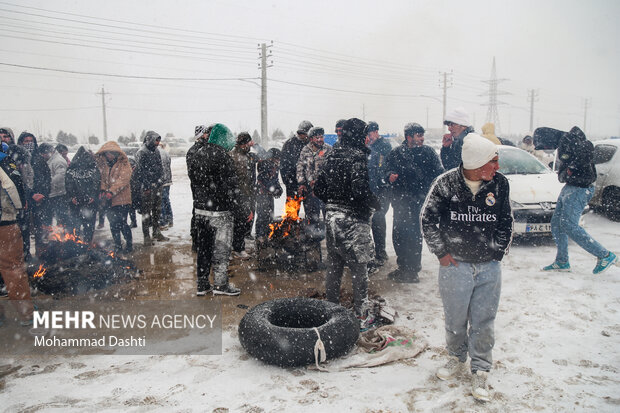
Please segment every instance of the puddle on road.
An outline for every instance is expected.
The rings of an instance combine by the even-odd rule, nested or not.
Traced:
[[[324,288],[325,270],[310,273],[302,272],[291,273],[273,270],[262,272],[256,270],[256,261],[252,259],[244,261],[235,258],[230,262],[229,272],[231,282],[241,289],[241,295],[236,297],[216,296],[196,297],[196,280],[195,255],[191,250],[191,243],[166,243],[144,248],[139,244],[128,258],[132,260],[140,272],[136,278],[125,283],[113,285],[103,290],[92,291],[81,297],[72,297],[79,300],[94,296],[119,299],[156,300],[216,300],[222,303],[222,313],[224,325],[234,329],[248,309],[265,301],[276,298],[301,296],[320,298],[324,298]],[[391,282],[385,279],[389,266],[385,266],[379,273],[371,278],[369,296],[378,293],[383,294],[386,288],[390,288]],[[342,303],[351,300],[351,282],[347,269],[343,281]]]

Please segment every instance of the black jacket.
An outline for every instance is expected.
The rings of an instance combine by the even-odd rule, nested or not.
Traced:
[[[271,159],[266,159],[264,160],[259,160],[257,164],[258,176],[257,174],[256,191],[258,195],[268,195],[278,197],[283,193],[278,177],[279,173],[279,169],[276,163]]]
[[[163,186],[163,178],[164,172],[160,154],[155,147],[151,150],[147,145],[143,145],[137,152],[135,156],[136,163],[136,167],[132,175],[132,186],[141,191],[157,189]]]
[[[283,145],[281,153],[281,163],[280,172],[283,182],[289,191],[293,188],[297,190],[297,183],[296,172],[297,164],[302,148],[308,144],[302,141],[296,136],[295,136],[288,139]]]
[[[95,161],[94,155],[90,154],[84,147],[80,147],[77,152],[67,170],[65,177],[65,187],[68,198],[76,198],[78,206],[83,206],[91,205],[94,209],[97,205],[101,182],[101,175]]]
[[[250,208],[248,203],[240,193],[236,172],[231,158],[224,148],[212,143],[205,143],[187,160],[188,168],[188,174],[193,191],[194,208],[211,211],[230,211],[245,215],[250,215]]]
[[[474,132],[474,129],[470,126],[454,139],[452,144],[448,147],[441,146],[440,155],[443,166],[445,170],[449,170],[458,167],[461,163],[463,140],[468,133]]]
[[[492,260],[501,261],[512,240],[512,228],[513,220],[509,198],[509,182],[500,172],[490,182],[483,182],[478,193],[474,196],[465,182],[461,168],[447,172],[436,179],[426,199],[422,214],[422,227],[425,240],[431,250],[439,259],[449,253],[456,260],[472,263],[488,262]]]
[[[379,137],[373,144],[369,146],[371,152],[368,158],[368,171],[371,189],[377,194],[381,190],[385,189],[389,187],[385,180],[386,174],[386,165],[388,156],[392,150],[390,143],[385,138]]]
[[[594,157],[594,146],[586,137],[584,133],[577,127],[573,127],[570,132],[566,133],[561,137],[558,148],[557,158],[559,162],[558,176],[559,182],[564,182],[569,185],[586,188],[590,186],[596,181],[597,175],[595,166],[593,161]]]
[[[431,147],[424,145],[411,148],[407,147],[406,141],[403,144],[391,151],[387,159],[386,174],[386,181],[391,173],[398,174],[398,178],[392,183],[392,195],[394,199],[418,199],[423,200],[426,196],[434,179],[442,173],[443,169],[439,158],[435,151]]]
[[[380,209],[379,201],[370,189],[368,173],[367,160],[369,149],[362,147],[341,146],[332,150],[325,161],[314,187],[314,192],[317,197],[327,204],[328,209],[331,203],[346,208],[356,217],[363,220],[369,220],[374,210]]]

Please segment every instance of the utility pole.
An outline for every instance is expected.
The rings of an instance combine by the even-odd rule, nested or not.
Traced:
[[[261,143],[265,144],[268,140],[268,121],[267,98],[267,68],[273,66],[273,60],[269,66],[267,63],[267,57],[272,57],[272,55],[267,56],[267,48],[270,48],[274,45],[272,40],[271,43],[268,47],[265,43],[259,44],[261,52],[260,55],[261,63],[258,65],[261,70]]]
[[[108,140],[107,129],[106,106],[105,108],[105,95],[110,93],[106,93],[104,89],[104,86],[102,84],[101,92],[96,94],[100,94],[102,98],[102,102],[103,120],[103,140],[106,141]]]
[[[584,101],[584,116],[583,129],[584,133],[586,132],[587,118],[587,111],[588,109],[591,105],[591,99],[585,98]]]
[[[362,120],[366,121],[365,120],[365,105],[363,102],[362,107]]]
[[[448,84],[448,73],[446,72],[441,72],[439,73],[443,75],[443,109],[442,124],[442,128],[445,132],[446,131],[445,126],[443,123],[445,119],[446,115],[447,103],[447,88],[452,86]],[[451,70],[450,75],[453,74]]]
[[[487,95],[489,96],[489,100],[487,104],[488,108],[486,122],[494,122],[496,134],[500,134],[500,126],[499,117],[497,109],[497,106],[506,102],[497,101],[497,96],[509,94],[508,92],[498,90],[498,83],[509,79],[498,79],[496,75],[496,70],[495,57],[493,57],[491,76],[490,80],[481,81],[489,85],[488,91],[480,96]]]
[[[533,123],[534,115],[534,102],[538,100],[538,94],[539,94],[538,90],[532,89],[528,91],[528,99],[530,103],[530,118],[529,131],[532,132],[534,131]]]

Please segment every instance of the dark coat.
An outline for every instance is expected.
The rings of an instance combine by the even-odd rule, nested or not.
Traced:
[[[385,138],[380,137],[373,144],[369,146],[371,152],[368,159],[368,168],[370,187],[376,195],[381,190],[387,189],[389,186],[385,179],[386,175],[387,160],[388,156],[392,150],[390,143]]]
[[[164,174],[163,167],[160,155],[156,148],[145,145],[143,145],[137,152],[135,156],[136,162],[136,166],[132,176],[132,188],[135,184],[136,189],[143,191],[157,189],[163,186],[163,178]]]
[[[386,182],[391,174],[398,174],[398,178],[391,184],[392,188],[392,195],[393,199],[414,199],[423,200],[428,192],[433,180],[444,171],[439,158],[434,149],[425,145],[409,148],[405,141],[400,146],[392,150],[388,156],[385,176]]]
[[[250,208],[248,202],[240,194],[238,181],[232,159],[225,149],[218,145],[211,143],[205,143],[191,157],[187,158],[188,174],[193,191],[194,208],[209,211],[230,211],[245,215],[250,215]]]
[[[461,164],[462,158],[461,159],[462,153],[463,140],[468,133],[474,132],[474,129],[470,126],[454,139],[451,145],[447,147],[442,146],[440,153],[442,163],[445,170],[449,170],[457,167]]]
[[[281,159],[281,166],[280,171],[283,182],[289,191],[292,188],[297,189],[297,179],[296,175],[297,169],[297,164],[302,149],[308,143],[302,141],[295,136],[288,139],[284,144],[282,148]]]
[[[440,258],[450,253],[455,260],[472,263],[480,263],[495,260],[500,262],[507,251],[512,239],[512,228],[513,220],[509,197],[509,183],[503,174],[497,172],[491,181],[483,183],[475,197],[463,179],[462,167],[447,172],[436,179],[431,188],[424,205],[422,215],[422,226],[424,238],[432,253]]]
[[[257,164],[257,169],[258,173],[257,177],[256,190],[259,195],[268,195],[278,197],[282,194],[283,191],[278,179],[279,169],[276,163],[273,159],[267,159],[263,160],[259,160]]]
[[[97,204],[101,182],[101,175],[96,163],[94,155],[90,153],[82,146],[78,150],[67,170],[65,177],[65,184],[67,195],[70,199],[75,197],[78,206],[83,206],[90,205],[96,208]]]
[[[586,188],[590,186],[596,181],[597,175],[594,163],[594,146],[586,137],[584,133],[577,127],[573,127],[570,132],[564,134],[559,142],[557,158],[559,163],[558,176],[559,181],[574,186]]]
[[[352,147],[344,145],[331,151],[326,160],[320,172],[314,187],[314,194],[324,202],[329,209],[330,204],[346,208],[358,219],[369,220],[373,212],[381,207],[378,199],[373,193],[370,187],[368,174],[367,159],[370,150],[364,147]]]

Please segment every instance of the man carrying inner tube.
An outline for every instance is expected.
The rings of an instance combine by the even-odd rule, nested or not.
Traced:
[[[344,123],[341,144],[332,150],[320,171],[314,187],[314,194],[326,204],[326,231],[328,258],[328,269],[326,279],[326,294],[329,301],[339,303],[341,282],[344,266],[348,266],[351,272],[354,297],[354,312],[361,321],[361,328],[365,329],[374,321],[369,311],[367,264],[374,259],[374,244],[372,238],[370,221],[373,211],[380,209],[380,202],[370,189],[367,162],[367,158],[370,151],[365,145],[366,122],[353,117]]]

